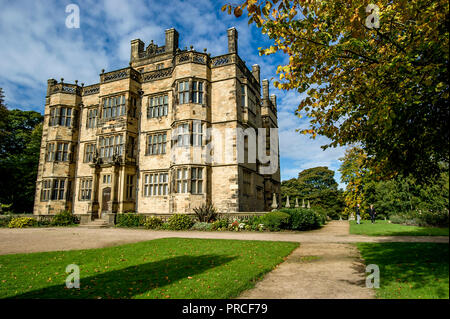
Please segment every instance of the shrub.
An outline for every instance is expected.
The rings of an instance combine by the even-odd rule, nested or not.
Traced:
[[[163,220],[157,217],[147,217],[144,222],[143,225],[145,228],[150,229],[160,229],[164,223]]]
[[[12,216],[8,216],[4,217],[1,217],[0,220],[0,227],[8,227],[9,224],[12,218]]]
[[[194,230],[203,231],[207,231],[212,230],[212,223],[202,222],[196,222],[192,227],[191,229]]]
[[[278,231],[281,229],[288,229],[290,224],[290,215],[284,212],[278,211],[274,211],[276,212],[270,212],[262,216],[262,222],[266,228],[267,228],[272,231]]]
[[[143,226],[145,221],[145,216],[135,213],[120,213],[122,214],[117,214],[116,219],[116,227],[136,227]]]
[[[298,208],[296,209],[284,209],[279,211],[284,212],[290,215],[290,228],[293,230],[309,230],[319,228],[324,224],[324,217],[314,211],[313,209]]]
[[[225,230],[227,229],[229,224],[228,219],[219,219],[212,223],[212,229],[215,230]]]
[[[262,216],[252,216],[245,222],[247,223],[246,228],[247,229],[255,231],[257,230],[259,231],[263,231],[264,229],[264,222]]]
[[[168,221],[170,231],[171,230],[185,230],[190,228],[193,226],[194,222],[189,216],[182,214],[174,214],[174,215],[170,217]]]
[[[218,213],[214,206],[211,204],[204,204],[199,207],[193,209],[200,223],[201,222],[205,222],[207,223],[215,221],[218,217]]]
[[[37,225],[37,221],[35,218],[29,217],[16,217],[11,219],[8,225],[9,228],[17,228],[32,227]]]
[[[449,213],[442,211],[430,211],[426,210],[424,211],[411,211],[400,213],[391,214],[390,219],[392,223],[402,224],[409,225],[428,226],[437,227],[449,227]]]
[[[50,225],[55,226],[66,226],[75,224],[77,222],[77,218],[69,211],[61,211],[60,213],[56,214],[53,218],[50,223]],[[44,223],[43,223],[44,225],[46,224]]]

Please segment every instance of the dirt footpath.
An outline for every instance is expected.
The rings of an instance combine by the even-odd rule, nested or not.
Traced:
[[[276,269],[266,275],[264,279],[256,284],[255,288],[243,293],[239,298],[250,299],[363,299],[370,299],[375,297],[373,289],[365,288],[365,267],[355,246],[351,244],[319,243],[305,243],[293,252],[284,263],[280,264]]]

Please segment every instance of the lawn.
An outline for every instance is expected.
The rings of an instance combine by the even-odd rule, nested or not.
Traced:
[[[264,274],[270,271],[297,247],[299,243],[283,242],[167,238],[166,238],[137,243],[98,249],[5,255],[0,256],[0,298],[105,298],[189,298],[230,298],[238,296],[242,291],[253,287],[256,281],[262,278]],[[77,264],[80,268],[80,289],[65,289],[65,280],[68,275],[65,271],[68,264]]]
[[[350,221],[350,234],[364,235],[375,236],[449,236],[449,228],[426,227],[410,226],[403,225],[390,223],[387,221],[381,220],[377,220],[373,225],[370,220],[362,220],[360,225],[356,224],[356,221]]]
[[[375,264],[379,266],[380,272],[380,288],[376,289],[376,298],[387,299],[449,299],[449,245],[445,243],[359,243],[357,245],[366,264]]]

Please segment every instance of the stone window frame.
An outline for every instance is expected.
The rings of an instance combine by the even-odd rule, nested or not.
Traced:
[[[204,194],[204,176],[205,178],[204,171],[204,167],[196,166],[194,166],[190,168],[190,182],[191,184],[190,189],[190,193],[196,195]],[[200,192],[198,191],[200,188]]]
[[[145,154],[146,156],[155,155],[161,155],[166,154],[167,146],[167,131],[163,131],[165,132],[158,132],[148,133],[146,137],[146,150]],[[155,142],[155,138],[156,136],[156,140]]]
[[[84,163],[91,163],[93,160],[95,155],[96,149],[96,143],[85,143],[84,146],[84,157],[83,159]]]
[[[73,106],[63,105],[55,105],[50,107],[50,114],[48,123],[49,127],[62,126],[71,128],[75,128],[77,121],[76,122],[77,116],[77,110]]]
[[[80,178],[79,185],[80,185],[79,198],[80,201],[90,201],[92,196],[92,192],[93,178]]]
[[[180,105],[189,103],[202,105],[203,106],[207,105],[207,97],[208,80],[201,78],[192,77],[179,79],[175,82],[175,90],[177,99],[176,103]],[[186,89],[186,82],[188,86]]]
[[[203,104],[204,90],[204,81],[197,80],[193,80],[192,83],[192,103],[199,104]]]
[[[169,195],[169,171],[154,171],[152,172],[143,172],[143,196],[146,197],[165,196]]]
[[[160,118],[166,116],[168,116],[168,94],[164,94],[160,95],[151,96],[148,98],[147,109],[147,119],[154,118]],[[154,102],[157,101],[156,103]],[[156,116],[154,115],[157,114]]]
[[[177,147],[190,147],[191,145],[191,128],[190,121],[179,122],[175,127],[175,129],[174,146]]]
[[[126,95],[123,93],[117,94],[105,97],[102,98],[101,108],[102,112],[101,117],[104,120],[111,120],[127,115],[127,102]]]
[[[184,80],[179,80],[177,83],[178,103],[179,104],[185,104],[190,103],[190,93],[191,85],[189,80],[187,79],[182,79]],[[187,84],[187,89],[186,87]]]
[[[105,159],[111,158],[115,155],[120,156],[124,156],[124,133],[118,134],[108,134],[103,136],[99,136],[97,145],[99,150],[99,157]],[[105,156],[106,153],[109,156]],[[111,137],[112,139],[112,145],[111,142]]]
[[[93,108],[89,108],[87,111],[86,128],[87,129],[91,129],[96,128],[98,117],[98,108],[96,107]]]
[[[193,122],[192,120],[192,146],[196,147],[200,147],[204,145],[205,139],[205,125],[202,121],[198,120],[194,120]]]
[[[72,162],[72,155],[74,151],[73,143],[69,141],[53,141],[47,143],[46,152],[46,162]]]
[[[51,180],[51,184],[50,201],[65,200],[66,198],[66,193],[68,193],[68,189],[69,185],[67,179],[68,178],[53,178],[49,180]]]
[[[187,167],[176,167],[174,176],[175,182],[175,190],[177,194],[186,194],[190,192],[189,185],[190,180],[189,175],[189,168]]]
[[[45,201],[49,201],[51,197],[52,181],[53,183],[52,179],[43,179],[41,183],[41,202]]]

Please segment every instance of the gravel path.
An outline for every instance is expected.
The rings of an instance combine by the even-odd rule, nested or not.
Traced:
[[[210,232],[188,231],[182,232],[111,228],[92,229],[79,227],[67,228],[44,228],[10,229],[0,228],[0,255],[6,254],[97,248],[168,237],[222,239],[281,241],[301,242],[300,247],[293,251],[286,261],[279,265],[252,289],[244,292],[239,298],[289,299],[354,298],[374,299],[374,290],[365,287],[365,267],[357,249],[352,243],[361,242],[432,242],[449,243],[449,236],[371,236],[349,235],[349,223],[345,221],[332,221],[320,230],[305,232],[260,233],[256,232]]]

